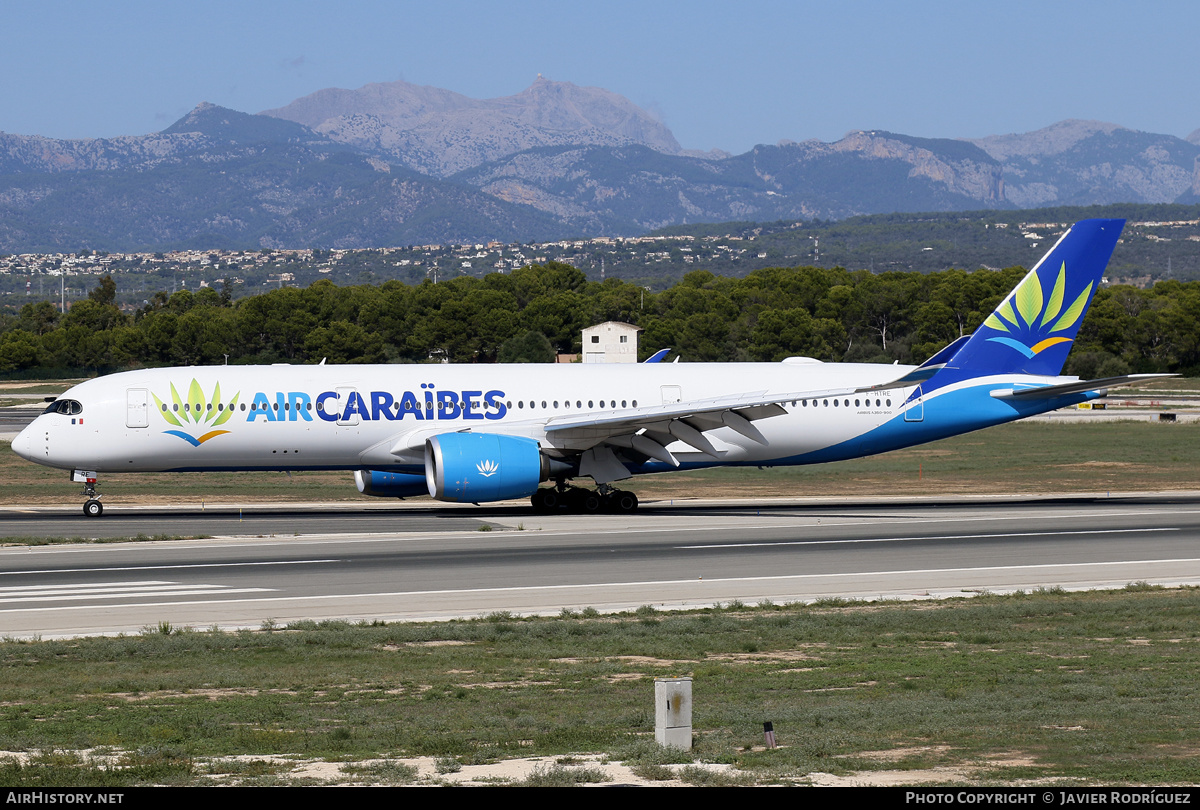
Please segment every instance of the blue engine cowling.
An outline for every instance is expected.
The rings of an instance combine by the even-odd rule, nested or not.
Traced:
[[[402,498],[423,495],[428,492],[425,475],[384,472],[372,470],[356,470],[354,476],[356,485],[359,492],[369,496]]]
[[[482,433],[446,433],[429,438],[425,443],[427,493],[438,500],[477,503],[527,497],[537,490],[540,481],[545,480],[547,463],[540,451],[537,441],[530,438]]]

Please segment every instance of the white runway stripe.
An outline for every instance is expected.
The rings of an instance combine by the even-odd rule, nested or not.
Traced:
[[[838,540],[779,541],[677,546],[680,550],[699,550],[708,549],[814,545],[820,546],[921,541],[989,539],[1017,537],[1034,537],[1076,535],[1119,534],[1154,532],[1171,532],[1181,530],[1173,527],[1143,528],[1033,532],[1026,532],[956,535],[942,535],[876,538],[862,538]]]
[[[62,584],[48,585],[14,586],[0,586],[0,597],[11,593],[19,593],[67,589],[75,591],[82,591],[88,589],[105,589],[131,587],[165,586],[175,584],[168,581],[131,581],[127,582],[110,582],[82,583],[75,585],[66,585]]]
[[[225,586],[206,584],[187,585],[165,581],[141,581],[137,582],[113,582],[85,583],[77,585],[47,585],[23,587],[12,586],[0,588],[0,604],[44,602],[53,602],[203,595],[224,595],[274,592],[272,588],[230,588]]]
[[[260,561],[252,562],[217,563],[200,563],[102,567],[88,568],[65,568],[0,571],[0,576],[20,576],[36,574],[90,573],[100,571],[110,571],[114,572],[210,568],[230,568],[268,566],[282,566],[335,563],[340,561],[335,559],[314,559],[309,560]]]
[[[1120,560],[1096,562],[1069,562],[969,567],[912,569],[732,577],[690,578],[685,579],[618,581],[614,582],[424,590],[266,597],[243,600],[204,600],[126,605],[130,607],[143,607],[234,604],[242,602],[285,604],[314,603],[349,600],[450,595],[472,595],[496,593],[583,591],[613,588],[690,585],[702,586],[723,583],[743,583],[846,579],[857,580],[889,575],[933,574],[939,575],[1002,572],[1027,572],[1066,569],[1093,570],[1099,572],[1119,568],[1123,579],[1129,570],[1138,566],[1167,564],[1194,565],[1200,562],[1200,558],[1174,559]],[[14,608],[0,609],[0,613],[44,612],[86,610],[90,606],[62,606],[43,608]],[[230,590],[222,593],[232,594],[238,591]]]

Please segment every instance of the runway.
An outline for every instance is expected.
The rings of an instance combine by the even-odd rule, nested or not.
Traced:
[[[39,400],[36,404],[0,407],[0,439],[11,442],[21,430],[28,426],[36,417],[42,413],[47,405]]]
[[[113,509],[97,522],[50,508],[0,511],[0,535],[81,534],[127,537],[138,534],[215,535],[211,540],[0,548],[0,635],[54,637],[138,631],[167,621],[174,626],[256,627],[305,619],[396,620],[477,616],[496,611],[551,614],[567,609],[623,610],[649,603],[661,608],[698,606],[735,600],[784,602],[832,597],[909,599],[1044,587],[1120,587],[1128,583],[1200,584],[1200,494],[924,501],[721,501],[648,504],[634,516],[536,516],[525,507],[262,507],[215,510]]]

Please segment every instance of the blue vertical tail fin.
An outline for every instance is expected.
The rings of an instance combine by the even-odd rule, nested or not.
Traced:
[[[1008,373],[1053,376],[1059,375],[1125,223],[1124,219],[1093,219],[1079,222],[1072,226],[949,360],[945,366],[973,376]]]

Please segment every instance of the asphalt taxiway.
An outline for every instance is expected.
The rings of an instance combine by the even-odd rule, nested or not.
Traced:
[[[526,506],[236,506],[177,509],[113,507],[98,521],[61,509],[26,507],[0,510],[1,536],[68,535],[127,537],[139,534],[214,535],[207,540],[0,548],[0,635],[53,637],[137,631],[166,622],[176,626],[249,627],[307,619],[396,620],[448,618],[504,611],[525,614],[583,609],[620,610],[647,604],[669,609],[728,602],[816,600],[825,597],[909,599],[1018,589],[1120,587],[1128,583],[1200,584],[1200,493],[898,501],[831,500],[664,502],[646,504],[636,515],[534,515]]]

